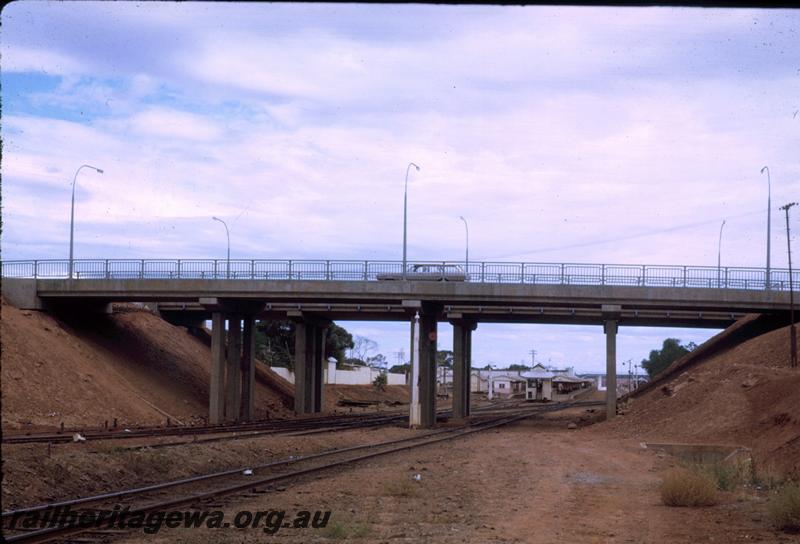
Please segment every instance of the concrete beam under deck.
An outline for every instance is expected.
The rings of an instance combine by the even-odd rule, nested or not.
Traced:
[[[557,306],[596,308],[603,304],[611,303],[643,310],[647,309],[760,313],[789,311],[789,293],[783,291],[669,287],[542,285],[412,281],[402,282],[362,281],[224,280],[116,280],[108,279],[86,280],[36,280],[36,296],[42,299],[101,299],[109,301],[197,301],[202,297],[265,300],[275,303],[305,303],[402,304],[402,300],[418,300],[446,305]]]

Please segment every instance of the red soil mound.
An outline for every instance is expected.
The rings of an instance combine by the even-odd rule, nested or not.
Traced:
[[[101,426],[117,417],[120,426],[164,424],[167,418],[184,423],[200,420],[207,415],[210,350],[202,341],[145,310],[128,307],[117,308],[113,315],[67,316],[56,317],[44,312],[22,311],[3,302],[0,329],[2,348],[0,359],[2,382],[2,425],[6,428],[58,426],[62,422],[69,427]],[[256,415],[262,417],[268,411],[272,417],[287,413],[279,397],[262,385],[256,384]]]
[[[629,401],[623,415],[610,425],[622,432],[652,441],[742,445],[751,448],[758,463],[770,465],[787,475],[800,476],[800,369],[789,369],[789,327],[783,327],[693,360],[691,364],[665,374],[667,378],[656,381],[648,391]]]

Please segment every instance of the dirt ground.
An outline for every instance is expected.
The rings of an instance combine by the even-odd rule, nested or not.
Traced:
[[[283,491],[232,500],[222,507],[229,521],[240,511],[286,511],[289,518],[301,510],[333,512],[326,528],[283,528],[271,536],[258,529],[164,529],[152,537],[134,533],[121,542],[313,542],[344,540],[356,542],[606,543],[797,542],[797,536],[773,531],[765,517],[766,499],[752,494],[726,494],[718,506],[699,508],[672,508],[661,505],[658,492],[659,476],[674,460],[641,447],[637,441],[617,437],[601,425],[567,431],[564,419],[553,418],[545,422],[528,422],[369,461],[349,469],[330,472],[289,486]]]
[[[181,423],[201,422],[207,414],[210,358],[209,348],[183,328],[174,326],[146,310],[118,307],[113,315],[78,318],[74,316],[59,317],[43,312],[20,310],[3,302],[0,329],[2,348],[0,355],[0,371],[2,375],[2,429],[55,429],[63,422],[68,427],[101,427],[117,418],[120,425],[128,426],[165,424],[167,418]],[[275,393],[258,383],[255,389],[256,414],[280,417],[289,414]]]
[[[758,463],[773,466],[788,477],[800,478],[800,371],[788,367],[789,355],[789,328],[784,327],[759,336],[701,361],[689,370],[678,373],[623,406],[622,414],[611,427],[623,436],[635,439],[693,443],[738,445],[751,448]]]

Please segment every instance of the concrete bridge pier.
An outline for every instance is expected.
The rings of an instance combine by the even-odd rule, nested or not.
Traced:
[[[225,357],[226,345],[225,314],[218,311],[212,313],[211,363],[210,380],[209,411],[209,423],[214,424],[218,424],[224,422],[225,390]]]
[[[298,415],[322,412],[323,382],[323,370],[325,359],[325,349],[327,328],[331,325],[329,320],[311,318],[307,315],[295,319],[295,361],[294,365],[295,381],[295,411]]]
[[[606,420],[611,420],[616,416],[617,404],[617,392],[616,377],[617,373],[616,356],[616,337],[618,329],[618,320],[620,315],[621,307],[617,305],[602,305],[602,313],[604,321],[604,330],[606,337],[606,385],[607,389],[606,400]]]
[[[228,340],[226,360],[227,373],[226,378],[225,411],[225,420],[229,422],[234,422],[238,420],[241,412],[241,392],[242,376],[241,367],[242,337],[241,316],[237,315],[230,315],[228,321]]]
[[[412,334],[412,374],[417,376],[417,382],[412,384],[412,399],[410,418],[410,427],[430,428],[436,425],[436,363],[437,341],[437,318],[441,311],[441,306],[423,303],[419,310],[419,319],[416,334]],[[412,321],[412,332],[415,327]]]
[[[245,316],[243,324],[241,364],[241,403],[239,416],[241,421],[249,421],[253,420],[255,415],[254,402],[255,362],[255,317],[252,315]]]
[[[255,341],[255,315],[263,305],[250,303],[234,303],[222,302],[215,298],[202,299],[202,303],[211,313],[212,322],[210,384],[209,399],[209,423],[216,424],[226,422],[251,421],[254,417]]]
[[[477,322],[465,319],[455,319],[451,321],[453,328],[453,401],[452,407],[454,419],[463,419],[470,415],[471,344],[472,333],[477,327]]]

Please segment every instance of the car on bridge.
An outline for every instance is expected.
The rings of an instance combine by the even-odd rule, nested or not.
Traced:
[[[453,264],[415,264],[407,268],[405,276],[401,273],[383,273],[377,274],[376,279],[380,281],[403,280],[403,279],[429,281],[467,281],[467,275],[461,266]]]

